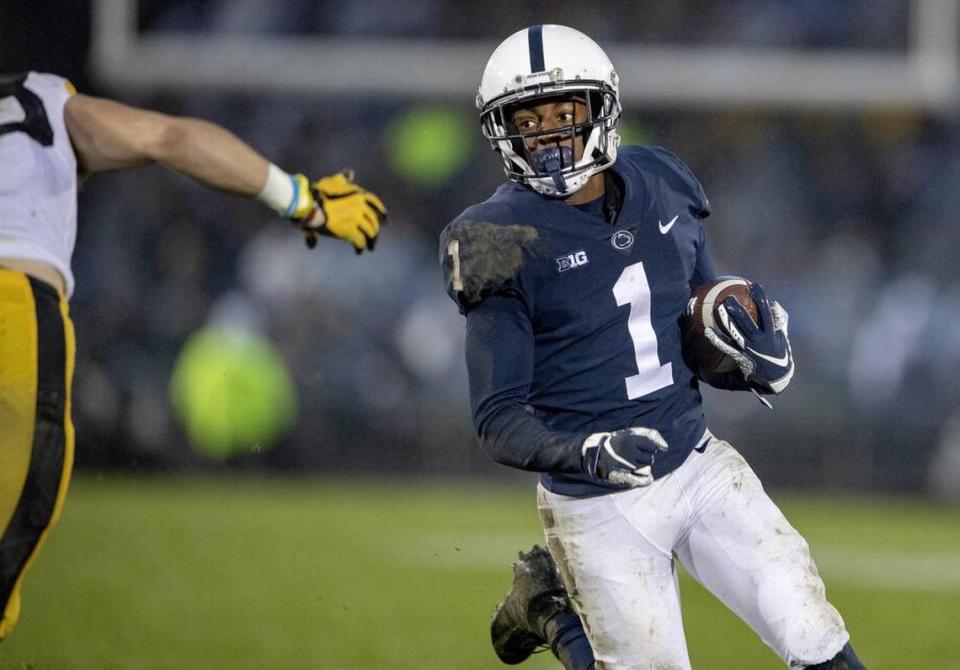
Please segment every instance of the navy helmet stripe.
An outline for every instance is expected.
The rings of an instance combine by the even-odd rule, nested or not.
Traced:
[[[544,71],[545,69],[543,44],[542,25],[536,25],[528,28],[528,42],[531,72],[535,73]]]

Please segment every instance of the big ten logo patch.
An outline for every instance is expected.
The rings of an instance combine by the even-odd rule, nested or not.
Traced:
[[[570,254],[556,258],[558,272],[562,272],[580,267],[589,263],[589,260],[585,251],[581,250]]]

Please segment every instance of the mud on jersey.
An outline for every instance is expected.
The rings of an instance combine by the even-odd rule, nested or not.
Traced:
[[[662,148],[623,148],[613,169],[624,185],[619,213],[612,223],[602,216],[541,195],[513,182],[502,185],[490,199],[466,210],[441,233],[440,253],[448,292],[468,318],[467,353],[474,421],[485,447],[498,462],[542,472],[541,481],[552,491],[568,495],[593,495],[613,488],[581,472],[578,447],[589,433],[635,426],[655,427],[666,438],[670,449],[655,462],[654,475],[660,477],[679,466],[707,430],[695,373],[683,360],[679,322],[694,286],[713,276],[705,250],[702,221],[709,213],[709,204],[698,181],[681,161]]]

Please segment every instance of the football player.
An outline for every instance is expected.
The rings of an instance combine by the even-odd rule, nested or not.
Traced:
[[[0,531],[0,641],[9,633],[18,621],[22,580],[61,512],[70,477],[75,442],[69,402],[74,362],[74,336],[67,305],[75,284],[70,265],[76,232],[78,182],[87,174],[157,162],[213,188],[261,200],[300,230],[311,249],[322,235],[347,240],[357,252],[372,250],[387,211],[377,196],[354,183],[351,172],[337,173],[312,183],[302,174],[290,176],[222,127],[197,119],[174,117],[75,92],[69,81],[51,74],[31,73],[0,77]]]
[[[707,430],[698,383],[771,395],[784,391],[794,373],[785,310],[767,301],[759,284],[751,290],[761,312],[756,325],[734,299],[723,302],[725,328],[710,337],[739,363],[736,371],[708,377],[683,357],[679,322],[694,286],[716,277],[708,257],[703,223],[711,208],[698,180],[678,157],[660,147],[618,147],[619,80],[605,52],[586,35],[561,25],[538,25],[516,32],[498,46],[485,67],[477,99],[483,131],[510,178],[486,201],[468,208],[441,233],[440,254],[448,292],[466,317],[466,348],[473,416],[483,450],[503,465],[540,473],[537,498],[549,554],[536,548],[516,562],[514,586],[490,626],[496,653],[507,664],[523,661],[537,644],[547,642],[567,668],[689,668],[674,558],[744,621],[792,668],[860,668],[842,618],[828,600],[806,543],[765,493],[757,477],[736,449]]]

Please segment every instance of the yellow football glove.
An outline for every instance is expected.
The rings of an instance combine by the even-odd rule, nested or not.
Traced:
[[[353,182],[353,172],[348,170],[321,179],[310,185],[305,175],[299,174],[294,176],[298,186],[298,200],[291,217],[304,233],[307,246],[312,249],[321,235],[339,238],[351,243],[358,254],[366,250],[373,250],[380,226],[386,219],[387,211],[379,197]]]

